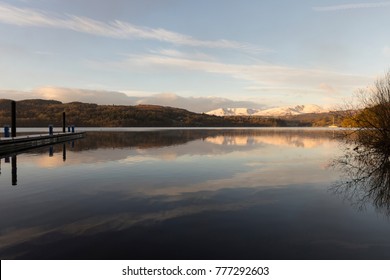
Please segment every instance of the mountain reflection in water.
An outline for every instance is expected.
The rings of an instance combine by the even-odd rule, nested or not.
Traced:
[[[327,167],[333,157],[339,156],[338,143],[332,130],[246,129],[190,130],[125,131],[127,132],[88,132],[87,137],[74,142],[33,150],[17,155],[17,185],[12,186],[12,167],[2,159],[0,182],[0,256],[4,259],[235,259],[349,259],[390,258],[390,224],[376,215],[373,208],[359,213],[328,189],[339,179],[340,173]]]

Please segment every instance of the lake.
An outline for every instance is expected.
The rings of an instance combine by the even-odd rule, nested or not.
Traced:
[[[330,165],[342,152],[336,131],[323,129],[112,129],[108,131],[88,131],[84,139],[36,149],[1,159],[0,192],[0,255],[2,259],[274,259],[390,259],[390,222],[387,214],[367,202],[363,205],[344,195],[335,186],[342,175],[340,171]]]

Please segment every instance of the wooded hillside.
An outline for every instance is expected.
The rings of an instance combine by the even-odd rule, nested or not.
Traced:
[[[266,127],[279,126],[289,126],[289,122],[280,119],[257,117],[220,117],[195,113],[182,109],[152,105],[123,106],[111,105],[101,105],[77,102],[67,103],[63,103],[53,100],[47,100],[36,99],[32,100],[25,100],[16,102],[17,114],[17,127],[45,127],[49,125],[62,126],[62,112],[66,112],[67,116],[67,124],[73,124],[80,127],[210,127],[215,126],[219,127],[236,126],[262,126]],[[11,100],[0,99],[0,125],[3,126],[11,123]]]

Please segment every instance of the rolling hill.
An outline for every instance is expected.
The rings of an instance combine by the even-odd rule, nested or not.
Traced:
[[[47,127],[48,125],[61,126],[62,122],[62,112],[66,112],[68,125],[73,124],[79,127],[252,127],[274,127],[279,126],[283,127],[296,126],[326,126],[332,123],[332,118],[331,113],[303,113],[308,111],[306,105],[296,109],[296,114],[291,113],[286,115],[277,117],[269,116],[261,116],[249,110],[241,109],[235,111],[235,116],[219,116],[195,113],[184,109],[151,105],[124,106],[110,105],[101,105],[77,102],[65,103],[53,100],[32,99],[32,100],[17,101],[17,127]],[[0,126],[10,125],[11,119],[10,107],[11,100],[0,99]]]

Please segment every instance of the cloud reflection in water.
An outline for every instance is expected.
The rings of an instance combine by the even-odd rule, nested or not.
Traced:
[[[95,258],[90,254],[81,252],[82,244],[90,244],[96,238],[103,238],[110,246],[105,249],[107,258],[133,258],[135,255],[109,255],[120,242],[131,246],[135,244],[118,236],[123,233],[151,244],[156,241],[161,248],[176,242],[164,236],[149,238],[146,232],[166,230],[173,236],[177,236],[177,242],[189,234],[185,229],[198,231],[196,238],[211,241],[209,236],[224,234],[226,238],[242,243],[246,238],[247,226],[252,225],[252,233],[258,235],[257,239],[250,238],[253,247],[264,246],[265,234],[277,236],[292,246],[315,244],[311,253],[315,257],[327,256],[321,247],[329,237],[342,241],[348,239],[333,222],[347,218],[350,213],[327,192],[327,186],[337,179],[338,174],[326,168],[329,161],[337,152],[337,142],[328,131],[262,130],[178,130],[143,132],[103,132],[89,133],[86,138],[76,142],[73,148],[67,147],[66,162],[62,158],[61,147],[54,147],[54,156],[49,158],[46,148],[18,155],[19,189],[11,189],[3,174],[8,172],[8,166],[3,165],[3,173],[0,177],[2,195],[0,199],[0,255],[4,258],[46,258]],[[237,248],[231,252],[238,258],[260,258],[255,252]],[[48,246],[53,249],[62,247],[66,242],[74,243],[74,251],[47,252],[42,246]],[[305,256],[304,252],[293,257],[287,248],[284,252],[281,248],[277,258],[301,258]],[[174,251],[194,259],[200,256],[194,251],[180,251],[179,247]],[[175,226],[165,227],[176,221],[193,224],[184,228]],[[282,228],[287,226],[297,232],[288,238]],[[312,233],[312,239],[307,239],[301,235],[307,230]],[[210,253],[203,258],[222,257]],[[205,242],[204,247],[213,248],[213,243]],[[154,257],[159,258],[161,253],[156,249]],[[224,232],[226,227],[233,227],[231,232]],[[266,231],[259,225],[263,223],[267,225]],[[203,223],[205,232],[200,229]]]

